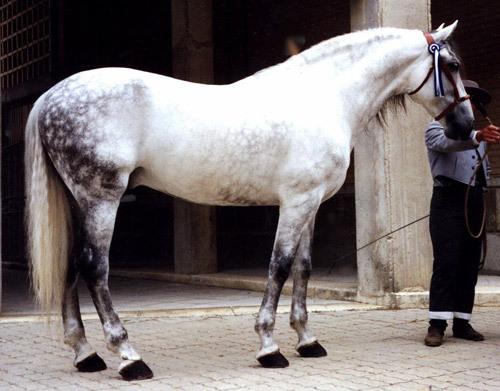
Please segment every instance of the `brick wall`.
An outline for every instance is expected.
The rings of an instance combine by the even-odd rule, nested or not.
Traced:
[[[442,0],[432,2],[431,11],[433,29],[443,23],[448,24],[460,20],[454,37],[460,48],[465,66],[465,78],[473,80],[492,94],[493,101],[487,109],[493,122],[500,124],[500,11],[497,0]],[[490,147],[489,158],[494,170],[493,175],[500,179],[500,143]],[[475,128],[480,128],[488,124],[478,113],[476,117]]]
[[[463,77],[477,82],[492,94],[493,102],[486,108],[493,123],[500,124],[500,56],[499,52],[500,44],[500,16],[498,3],[494,0],[442,0],[432,2],[431,8],[432,24],[434,29],[443,22],[447,24],[460,20],[453,37],[459,46],[465,66]],[[493,235],[488,235],[489,247],[497,248],[500,241],[500,193],[500,144],[494,144],[490,147],[489,156],[490,163],[493,169],[492,178],[489,184],[490,190],[485,196],[487,211],[487,231]],[[475,128],[480,129],[488,124],[479,113],[476,115]],[[500,265],[494,265],[489,259],[486,263],[485,270],[500,271]]]

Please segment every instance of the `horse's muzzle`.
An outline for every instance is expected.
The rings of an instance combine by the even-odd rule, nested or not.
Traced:
[[[446,119],[445,134],[448,138],[455,140],[467,140],[470,136],[470,134],[473,128],[473,124],[474,120],[473,116],[463,114],[462,110],[456,110],[459,112],[452,112],[446,115]]]

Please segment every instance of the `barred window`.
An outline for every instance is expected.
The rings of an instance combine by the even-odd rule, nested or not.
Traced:
[[[48,73],[50,69],[50,17],[49,0],[5,0],[0,7],[0,63],[1,83],[2,91],[31,79],[35,79]]]
[[[4,144],[3,146],[6,147],[17,143],[23,141],[24,128],[25,128],[30,111],[32,106],[30,103],[26,105],[19,106],[7,109],[5,115],[6,120],[4,126],[5,127],[4,131],[6,139],[3,140]]]

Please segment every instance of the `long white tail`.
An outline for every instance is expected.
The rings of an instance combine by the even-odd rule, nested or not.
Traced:
[[[26,205],[26,223],[28,234],[28,256],[31,261],[31,281],[38,303],[44,310],[50,322],[50,315],[54,309],[60,315],[64,292],[67,269],[72,236],[71,227],[71,216],[65,186],[43,147],[39,131],[39,110],[43,100],[43,96],[38,99],[30,113],[25,131],[25,166],[26,174],[25,179],[27,200]]]

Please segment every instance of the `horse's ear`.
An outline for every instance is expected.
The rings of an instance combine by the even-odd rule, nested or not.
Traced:
[[[442,24],[432,35],[435,41],[436,42],[440,42],[445,41],[451,36],[455,29],[458,23],[457,19],[454,23],[444,28]]]
[[[438,27],[437,27],[436,31],[438,31],[442,30],[445,24],[443,23]]]

